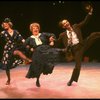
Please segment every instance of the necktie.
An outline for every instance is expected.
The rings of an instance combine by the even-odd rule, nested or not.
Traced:
[[[72,44],[72,32],[69,32],[69,36],[68,43],[71,47]]]

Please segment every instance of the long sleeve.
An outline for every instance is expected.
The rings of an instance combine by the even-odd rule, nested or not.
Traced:
[[[41,33],[47,37],[51,37],[52,35],[56,40],[56,38],[55,34],[46,32]]]
[[[81,28],[82,27],[87,24],[91,16],[89,13],[88,13],[84,20],[79,23],[78,26],[79,27]]]
[[[68,44],[66,42],[68,41],[66,39],[68,38],[65,36],[65,32],[62,33],[61,32],[59,36],[57,40],[56,38],[55,45],[57,47],[61,47],[59,48],[66,47],[64,46]],[[65,40],[66,40],[66,41],[65,42]]]
[[[24,38],[22,36],[17,30],[13,30],[17,33],[17,38],[18,42],[23,43]]]

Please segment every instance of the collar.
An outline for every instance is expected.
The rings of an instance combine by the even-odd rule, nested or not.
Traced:
[[[31,38],[35,38],[40,36],[41,34],[40,32],[37,36],[31,35]]]

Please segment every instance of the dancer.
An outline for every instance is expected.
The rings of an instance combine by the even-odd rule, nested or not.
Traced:
[[[56,63],[59,59],[59,53],[64,51],[64,49],[52,48],[54,47],[54,43],[56,38],[54,34],[45,32],[40,33],[40,24],[38,23],[33,23],[31,24],[30,25],[30,30],[32,33],[32,35],[27,39],[26,40],[25,45],[26,43],[26,47],[30,49],[32,52],[33,50],[32,61],[32,62],[29,68],[28,72],[26,76],[26,78],[37,78],[36,82],[36,86],[39,87],[40,87],[40,84],[39,79],[41,74],[43,73],[45,75],[51,74],[53,71],[55,65],[55,61]]]
[[[76,64],[75,63],[75,68],[73,70],[71,78],[67,84],[69,86],[71,86],[73,81],[77,82],[80,74],[81,67],[81,63],[84,51],[85,51],[94,43],[96,39],[100,38],[100,32],[94,32],[89,35],[91,36],[89,36],[85,39],[83,41],[82,32],[81,34],[81,29],[87,22],[90,18],[92,14],[93,10],[93,7],[89,7],[88,11],[89,11],[87,15],[83,21],[77,24],[72,25],[71,26],[69,21],[65,19],[59,22],[59,24],[62,28],[66,30],[66,31],[60,34],[58,40],[56,41],[58,45],[59,44],[62,43],[67,50],[66,53],[70,52],[70,54],[71,52],[73,56]]]
[[[31,62],[31,60],[24,55],[22,55],[24,54],[17,49],[25,42],[25,41],[21,35],[18,31],[12,28],[13,24],[9,18],[5,18],[5,19],[2,23],[2,28],[4,29],[0,34],[0,36],[4,38],[6,42],[5,47],[4,45],[4,49],[3,56],[1,62],[1,66],[0,68],[4,70],[6,70],[6,74],[8,79],[7,80],[6,85],[9,85],[11,80],[10,73],[10,69],[14,68],[18,65],[22,63],[23,61],[20,59],[18,58],[20,57],[25,60],[29,62]]]

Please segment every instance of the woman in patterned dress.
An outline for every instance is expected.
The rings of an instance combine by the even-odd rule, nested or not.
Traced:
[[[0,33],[0,36],[4,38],[6,41],[6,45],[5,43],[3,55],[1,62],[2,64],[1,63],[1,68],[4,70],[6,70],[6,74],[8,79],[6,83],[6,85],[9,85],[10,83],[11,78],[10,77],[10,69],[14,68],[18,65],[22,63],[23,60],[19,59],[21,58],[30,62],[31,62],[31,60],[25,56],[22,52],[20,52],[18,48],[22,45],[20,44],[23,44],[25,41],[21,35],[17,30],[12,29],[13,24],[12,23],[10,19],[9,18],[5,18],[5,19],[2,23],[2,25],[1,25],[4,30]]]
[[[36,86],[39,87],[40,87],[40,85],[39,78],[42,73],[45,75],[51,74],[53,71],[55,64],[55,62],[59,61],[59,52],[64,50],[56,48],[54,48],[54,45],[55,35],[51,33],[44,32],[40,33],[40,24],[38,23],[33,23],[31,24],[30,25],[30,30],[32,33],[32,35],[26,39],[26,47],[30,49],[33,53],[32,58],[32,63],[30,65],[28,72],[26,76],[26,78],[37,78],[36,82]]]

